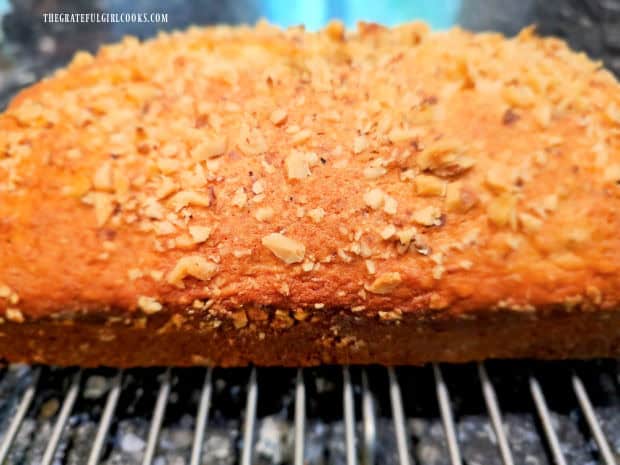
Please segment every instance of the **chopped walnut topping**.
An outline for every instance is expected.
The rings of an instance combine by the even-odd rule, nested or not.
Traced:
[[[138,268],[130,268],[128,271],[128,278],[132,281],[134,281],[138,279],[143,277],[144,275],[143,271]]]
[[[178,159],[172,158],[161,158],[156,161],[157,166],[161,172],[168,175],[176,173],[181,167],[181,163]]]
[[[404,245],[408,246],[416,235],[418,230],[414,227],[410,227],[412,228],[408,228],[398,231],[397,235],[399,240],[402,245]]]
[[[511,174],[507,173],[505,169],[497,167],[491,167],[487,172],[485,176],[485,182],[488,187],[492,190],[497,192],[501,192],[510,189],[513,180]]]
[[[402,311],[398,309],[391,311],[379,311],[378,313],[379,317],[381,320],[390,321],[397,321],[402,319]]]
[[[389,225],[387,226],[381,230],[380,235],[384,240],[387,240],[393,237],[396,233],[396,229],[393,225]]]
[[[138,306],[144,313],[149,314],[153,314],[161,311],[163,308],[162,304],[158,302],[155,298],[151,297],[143,296],[138,297]]]
[[[203,281],[207,281],[211,279],[216,272],[218,268],[216,264],[199,255],[191,255],[180,258],[167,276],[167,280],[169,283],[181,288],[185,287],[183,281],[186,277],[190,276]]]
[[[545,211],[550,212],[554,211],[557,208],[558,204],[558,198],[557,194],[551,194],[543,198],[542,203],[542,207],[543,207]]]
[[[390,215],[394,215],[397,211],[398,203],[394,198],[388,195],[384,195],[384,203],[383,208],[384,212]]]
[[[383,167],[377,166],[369,166],[371,167],[366,167],[363,172],[364,177],[368,179],[375,179],[380,177],[386,174],[388,170]]]
[[[551,118],[551,107],[548,105],[540,105],[534,109],[532,114],[534,119],[539,126],[544,129],[550,126]]]
[[[487,215],[490,221],[497,226],[505,226],[509,225],[515,229],[516,223],[516,197],[508,193],[504,193],[492,200],[487,207]]]
[[[93,179],[93,188],[100,190],[104,190],[108,191],[113,189],[112,165],[110,161],[106,161],[96,170]]]
[[[536,99],[535,95],[531,89],[527,86],[516,86],[510,85],[505,87],[503,91],[503,95],[508,104],[517,107],[526,108],[531,106],[535,103]]]
[[[191,150],[190,154],[193,160],[198,161],[203,161],[223,155],[226,151],[227,147],[227,139],[223,135],[218,137],[214,137],[210,139],[202,141]]]
[[[620,125],[620,109],[617,104],[612,102],[607,107],[604,114],[608,118],[610,122]]]
[[[620,164],[613,165],[606,166],[603,177],[605,182],[610,183],[615,183],[620,184]]]
[[[422,171],[428,171],[440,176],[455,176],[473,167],[475,163],[474,159],[465,155],[460,146],[452,142],[445,142],[441,141],[431,146],[427,147],[423,152],[418,155],[417,160],[418,165]]]
[[[300,242],[285,236],[279,233],[272,233],[263,237],[261,243],[275,255],[287,264],[298,263],[304,260],[303,259],[305,254],[305,246]]]
[[[308,211],[308,215],[312,220],[312,221],[316,223],[320,223],[324,217],[325,215],[325,211],[321,208],[316,208]]]
[[[309,129],[305,129],[298,132],[291,138],[291,142],[293,145],[297,145],[301,144],[305,142],[311,137],[312,133]]]
[[[99,227],[103,226],[113,214],[115,207],[114,197],[110,194],[101,192],[95,192],[93,197],[94,201],[94,206],[96,221]]]
[[[155,219],[164,219],[164,210],[161,204],[153,198],[147,198],[143,204],[143,212],[148,218]]]
[[[161,281],[162,278],[163,280],[164,273],[163,271],[157,270],[152,270],[149,272],[149,276],[154,280],[157,281]]]
[[[309,166],[309,162],[307,158],[304,153],[297,151],[293,151],[286,159],[285,164],[286,162],[287,174],[289,179],[304,179],[310,176],[311,174]]]
[[[432,206],[428,206],[424,208],[415,212],[412,217],[413,221],[419,224],[426,226],[438,226],[442,224],[441,215],[442,217],[441,211],[438,207]]]
[[[287,118],[287,113],[285,110],[281,109],[277,109],[272,112],[270,116],[270,120],[274,125],[278,126],[284,123]]]
[[[232,316],[233,326],[234,324],[235,329],[241,329],[247,326],[248,322],[248,319],[247,314],[244,310],[240,310],[238,311],[233,313]]]
[[[205,226],[191,226],[187,229],[189,229],[189,233],[195,243],[201,243],[207,241],[210,236],[211,232],[211,227]]]
[[[385,194],[382,190],[378,188],[374,188],[364,194],[364,200],[365,204],[375,210],[380,208],[383,206],[385,199]]]
[[[390,131],[388,135],[388,139],[392,142],[397,143],[402,142],[411,141],[415,139],[420,136],[421,132],[420,128],[411,128],[407,129],[395,128]]]
[[[474,206],[475,206],[478,200],[477,196],[471,191],[467,189],[458,182],[453,183],[448,183],[446,190],[446,197],[445,202],[447,210],[451,212],[459,212],[463,213],[469,210]]]
[[[263,207],[256,210],[255,215],[254,215],[257,220],[262,222],[270,220],[273,217],[274,213],[273,209],[269,207]]]
[[[156,235],[167,235],[172,234],[176,232],[176,228],[173,224],[168,221],[158,221],[153,223],[153,229]]]
[[[366,137],[362,136],[358,136],[354,138],[353,150],[354,154],[359,154],[365,150],[367,148],[368,144]]]
[[[23,323],[25,320],[23,313],[18,309],[16,308],[7,308],[5,313],[6,319],[12,322],[17,323]]]
[[[387,272],[383,273],[374,280],[372,284],[365,286],[365,289],[370,292],[376,294],[387,294],[391,292],[399,286],[402,281],[400,273],[396,272]]]
[[[188,206],[193,205],[205,207],[209,207],[211,203],[210,197],[206,194],[201,193],[194,191],[180,191],[173,196],[170,200],[170,204],[175,211],[178,211]]]
[[[239,187],[235,192],[235,193],[232,199],[232,204],[240,208],[244,207],[247,203],[248,198],[247,195],[242,187]]]
[[[170,195],[178,190],[178,186],[171,178],[167,177],[162,177],[161,183],[159,185],[155,193],[157,199],[162,199]]]
[[[430,175],[424,175],[422,174],[417,176],[414,180],[416,191],[419,195],[424,196],[442,196],[445,194],[446,186],[446,182],[434,176]]]
[[[0,285],[0,298],[2,298],[6,299],[10,297],[12,293],[12,292],[11,288],[6,285]]]
[[[541,228],[543,223],[542,220],[528,213],[523,212],[523,213],[518,214],[518,218],[523,230],[529,233],[537,232]]]

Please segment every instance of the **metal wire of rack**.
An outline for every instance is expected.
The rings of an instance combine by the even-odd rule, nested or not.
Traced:
[[[405,406],[408,394],[402,390],[399,374],[408,369],[382,368],[351,368],[346,366],[341,368],[342,406],[330,405],[330,410],[341,410],[344,430],[346,465],[372,465],[382,463],[377,460],[378,427],[377,410],[378,394],[372,389],[370,380],[376,382],[381,375],[388,386],[385,402],[389,402],[393,429],[395,454],[400,465],[408,465],[422,462],[412,451],[412,434],[407,424],[408,414]],[[595,462],[610,465],[617,464],[618,450],[613,450],[610,440],[603,430],[591,397],[578,369],[570,368],[570,382],[577,408],[593,444]],[[462,441],[459,437],[451,391],[444,373],[453,369],[448,366],[431,365],[435,400],[444,433],[446,462],[452,465],[464,464]],[[501,463],[511,465],[515,463],[501,405],[501,400],[486,364],[476,364],[477,380]],[[536,372],[532,371],[527,376],[527,385],[548,457],[546,462],[561,465],[569,463],[549,405],[549,400]],[[269,392],[272,388],[267,375],[259,384],[259,377],[265,369],[250,368],[247,380],[238,464],[249,465],[255,462],[254,444],[261,391]],[[101,463],[123,390],[123,380],[128,374],[121,370],[109,374],[107,391],[86,464],[93,465]],[[30,373],[30,381],[19,393],[19,398],[8,423],[0,437],[0,464],[6,463],[19,431],[45,381],[45,367],[34,367]],[[58,448],[64,433],[70,426],[70,418],[83,386],[83,370],[77,370],[70,374],[67,388],[53,421],[53,426],[40,461],[40,465],[52,465],[57,457]],[[173,387],[173,369],[163,369],[154,388],[156,393],[141,461],[142,465],[154,465],[162,428]],[[214,383],[213,368],[203,370],[195,412],[189,465],[201,465],[213,403]],[[308,401],[307,382],[308,370],[297,369],[293,381],[293,412],[291,426],[294,440],[292,457],[288,463],[299,465],[306,463],[306,436]],[[358,376],[360,383],[353,382],[352,369]],[[356,397],[359,397],[361,406],[356,410]],[[356,421],[356,413],[361,413],[359,422]]]

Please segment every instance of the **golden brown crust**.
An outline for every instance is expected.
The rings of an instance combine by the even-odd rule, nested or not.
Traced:
[[[142,43],[132,39],[102,49],[96,57],[79,53],[69,67],[19,94],[0,118],[0,311],[12,324],[33,324],[62,316],[119,315],[138,321],[202,314],[248,332],[257,325],[251,314],[301,314],[321,318],[334,310],[352,312],[370,326],[381,320],[456,319],[480,312],[536,312],[551,308],[579,312],[615,312],[620,303],[620,88],[611,75],[558,40],[537,38],[529,28],[510,41],[496,34],[473,34],[459,30],[432,34],[420,23],[389,29],[366,23],[349,35],[337,23],[316,34],[297,29],[283,31],[262,23],[253,28],[205,28],[170,34]]]

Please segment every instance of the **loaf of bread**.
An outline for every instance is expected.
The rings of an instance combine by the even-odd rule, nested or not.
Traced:
[[[348,33],[338,22],[317,33],[258,24],[254,27],[193,28],[140,42],[132,37],[101,49],[96,56],[79,52],[68,67],[18,94],[0,118],[0,354],[4,361],[86,366],[213,365],[313,365],[325,363],[419,364],[431,361],[455,362],[493,358],[579,358],[620,356],[620,85],[597,63],[568,49],[561,40],[540,38],[529,28],[510,40],[496,34],[474,34],[457,29],[432,33],[420,22],[391,29],[367,23]]]

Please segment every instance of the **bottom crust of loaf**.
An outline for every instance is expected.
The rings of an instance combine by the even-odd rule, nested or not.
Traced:
[[[253,364],[259,366],[311,366],[323,364],[357,364],[418,365],[430,362],[465,362],[495,358],[576,359],[620,356],[620,311],[599,311],[591,312],[550,311],[545,313],[485,312],[475,316],[438,319],[407,316],[395,321],[384,321],[336,311],[326,312],[318,319],[290,322],[282,326],[270,325],[262,327],[250,323],[242,328],[230,322],[222,322],[217,325],[202,323],[200,317],[186,318],[162,315],[139,324],[127,319],[104,323],[93,316],[20,323],[5,322],[0,328],[0,358],[8,363],[20,362],[82,367],[193,366],[197,365],[232,367]]]

